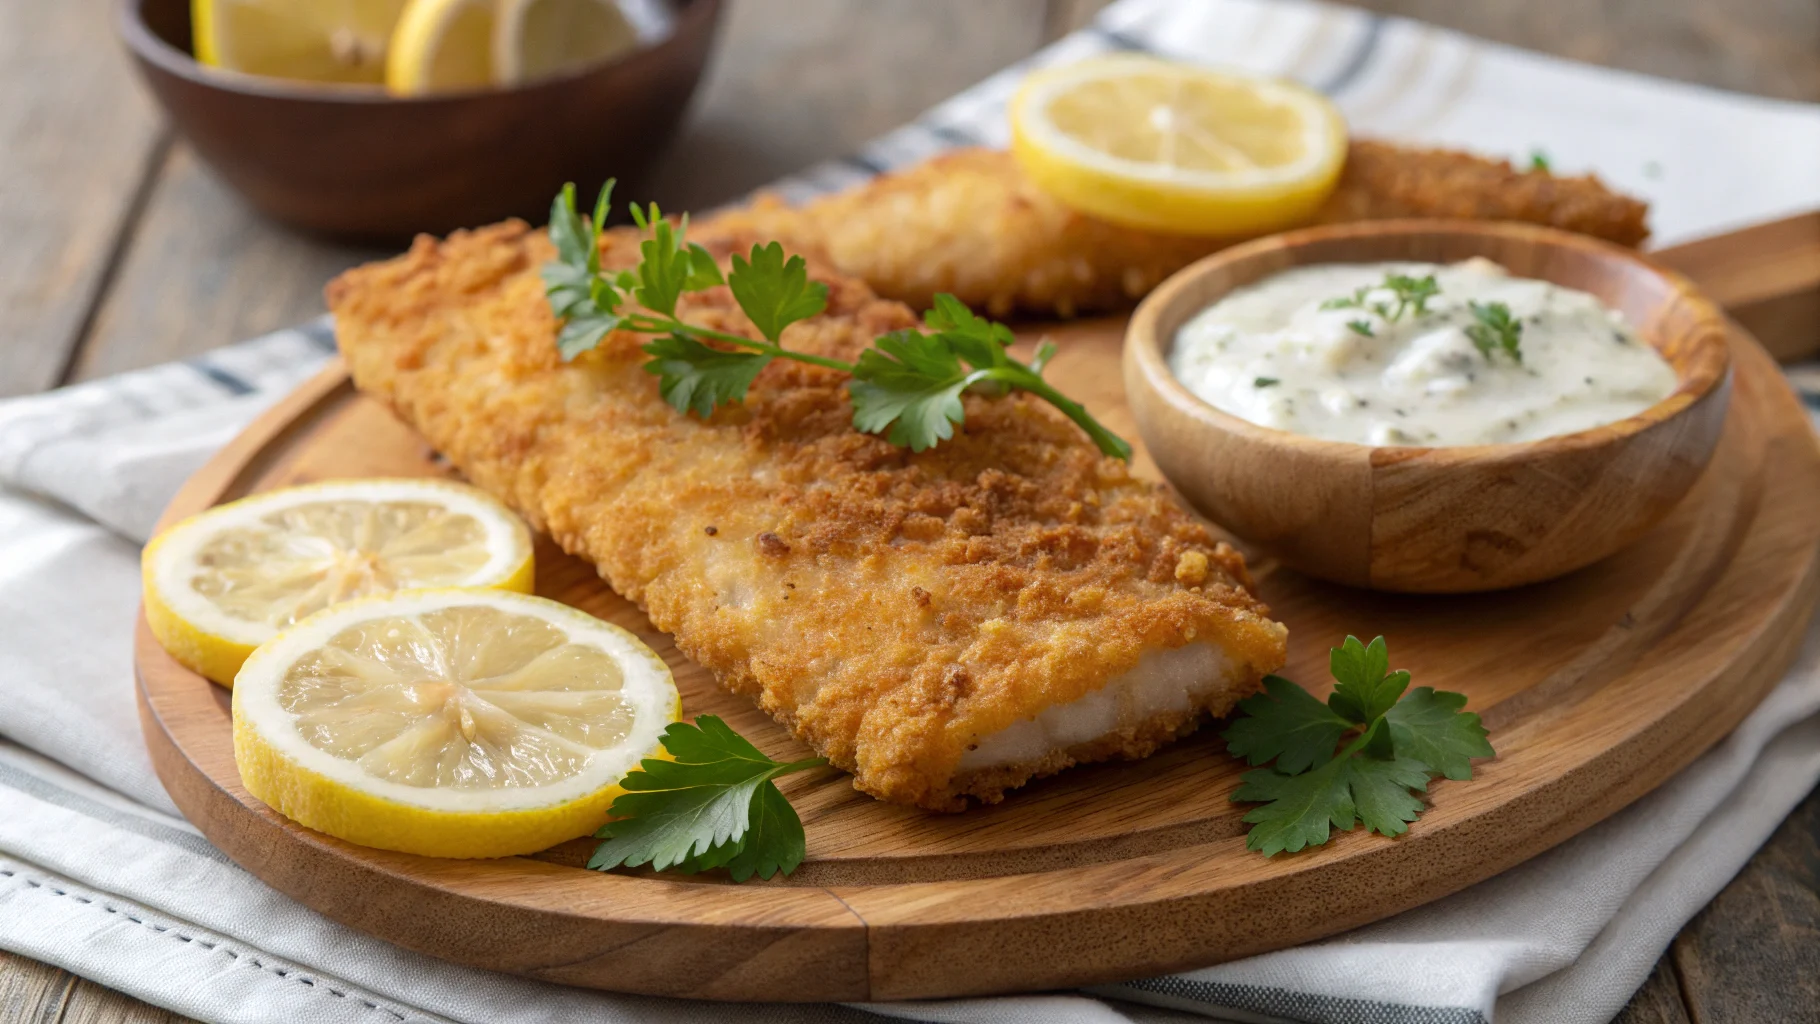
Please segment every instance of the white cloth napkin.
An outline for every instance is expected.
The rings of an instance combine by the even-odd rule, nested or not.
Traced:
[[[1721,888],[1820,777],[1820,630],[1813,633],[1791,675],[1732,736],[1655,793],[1555,850],[1456,896],[1333,940],[1172,977],[1070,994],[892,1005],[742,1007],[601,994],[457,967],[349,931],[273,891],[228,861],[178,816],[153,775],[140,736],[132,688],[131,629],[138,596],[137,548],[176,486],[251,417],[319,366],[333,346],[326,319],[192,360],[0,405],[0,945],[207,1022],[457,1021],[478,1024],[735,1019],[792,1024],[897,1018],[989,1024],[1227,1019],[1397,1023],[1607,1022],[1626,1001],[1678,929]],[[1035,60],[1064,60],[1111,48],[1141,48],[1296,75],[1330,90],[1361,131],[1522,155],[1539,146],[1565,171],[1589,167],[1655,203],[1658,236],[1670,241],[1820,204],[1820,108],[1737,97],[1554,61],[1355,11],[1292,2],[1127,0]],[[820,166],[784,184],[793,193],[838,186],[944,145],[999,138],[1011,72],[993,78],[845,161]],[[1820,371],[1796,372],[1810,403],[1820,408]]]

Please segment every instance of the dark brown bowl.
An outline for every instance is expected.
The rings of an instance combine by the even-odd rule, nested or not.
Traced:
[[[670,0],[675,17],[670,36],[619,61],[519,87],[424,97],[395,97],[376,87],[342,87],[249,76],[202,67],[191,54],[190,0],[120,0],[117,26],[141,73],[174,124],[213,169],[259,210],[294,227],[338,237],[385,243],[521,215],[540,223],[554,194],[569,180],[589,194],[608,176],[621,179],[621,195],[644,195],[642,181],[673,136],[704,69],[720,13],[720,0]]]

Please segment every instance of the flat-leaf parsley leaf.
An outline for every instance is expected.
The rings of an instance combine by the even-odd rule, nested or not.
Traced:
[[[753,246],[749,255],[734,254],[724,277],[710,252],[686,241],[687,217],[673,225],[654,204],[630,209],[635,223],[650,236],[640,242],[637,267],[610,275],[601,273],[598,242],[614,183],[606,183],[589,217],[578,212],[573,185],[566,185],[551,206],[550,235],[559,257],[541,270],[550,309],[562,322],[556,343],[565,362],[593,348],[615,329],[660,336],[643,346],[646,371],[659,378],[659,394],[677,411],[708,416],[719,406],[742,401],[760,372],[774,359],[789,359],[847,373],[855,429],[884,435],[890,443],[922,451],[952,437],[965,415],[961,396],[969,391],[995,398],[1019,389],[1044,399],[1081,427],[1104,454],[1129,460],[1132,448],[1041,377],[1057,346],[1045,340],[1026,364],[1007,352],[1014,339],[1008,327],[978,317],[952,296],[939,293],[926,317],[927,331],[897,331],[880,338],[853,363],[783,347],[784,328],[821,313],[827,304],[828,286],[809,279],[805,262],[775,242]],[[693,325],[677,317],[677,303],[684,294],[724,285],[764,340]]]
[[[1523,325],[1520,319],[1512,317],[1508,304],[1501,302],[1481,303],[1469,300],[1468,307],[1476,322],[1465,327],[1465,334],[1488,363],[1498,351],[1506,355],[1514,362],[1520,364],[1523,360],[1520,344]]]
[[[1230,753],[1258,767],[1244,774],[1232,800],[1260,803],[1242,818],[1252,825],[1246,845],[1269,856],[1327,842],[1333,828],[1350,832],[1361,820],[1368,831],[1393,836],[1405,833],[1424,807],[1420,795],[1435,774],[1458,780],[1471,779],[1471,759],[1495,755],[1478,715],[1463,711],[1465,696],[1424,687],[1409,690],[1410,673],[1390,670],[1387,647],[1382,636],[1367,645],[1351,636],[1330,652],[1330,669],[1337,683],[1327,702],[1318,701],[1300,686],[1279,676],[1265,677],[1265,692],[1241,701],[1238,716],[1223,735]]]
[[[702,715],[692,724],[678,722],[668,726],[661,741],[674,760],[646,759],[620,782],[625,792],[614,801],[609,812],[613,818],[595,834],[602,839],[586,866],[597,871],[649,863],[657,871],[672,869],[690,873],[724,866],[735,881],[790,873],[802,862],[806,847],[801,821],[774,783],[775,778],[827,764],[820,756],[786,764],[770,759],[714,715]]]

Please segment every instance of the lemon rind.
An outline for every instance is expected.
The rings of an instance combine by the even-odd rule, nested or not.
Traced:
[[[235,758],[243,784],[251,795],[302,826],[357,845],[431,857],[456,858],[492,858],[536,853],[565,841],[591,834],[607,821],[611,804],[624,790],[615,782],[563,803],[512,810],[468,812],[427,809],[351,788],[297,763],[236,716],[233,728]],[[661,747],[642,756],[660,756]]]
[[[153,539],[142,553],[143,602],[148,623],[155,638],[175,660],[212,681],[230,688],[242,664],[255,648],[278,633],[272,626],[229,618],[186,585],[194,554],[211,533],[239,518],[253,518],[275,508],[344,496],[357,500],[443,500],[454,509],[474,516],[486,530],[490,559],[458,586],[530,593],[536,576],[532,540],[525,522],[495,499],[469,486],[449,481],[421,478],[376,478],[327,481],[264,492],[214,507],[182,520]]]
[[[680,713],[680,698],[667,663],[630,631],[548,598],[491,590],[439,588],[403,591],[348,601],[311,615],[252,653],[235,681],[233,703],[237,753],[245,745],[249,760],[241,769],[250,792],[299,822],[363,845],[403,849],[381,836],[347,834],[348,825],[323,810],[325,794],[358,795],[362,804],[391,815],[424,816],[424,826],[434,833],[441,815],[463,820],[518,816],[583,815],[571,806],[591,799],[604,786],[611,786],[661,747],[662,732]],[[276,703],[277,682],[290,664],[347,626],[382,615],[407,615],[470,604],[484,604],[512,614],[532,614],[568,633],[572,640],[594,644],[618,656],[626,671],[626,695],[635,705],[635,727],[622,746],[580,774],[540,787],[483,791],[414,787],[368,776],[354,764],[312,746],[295,732],[294,717]],[[283,786],[272,781],[274,774],[295,774],[300,781]],[[241,742],[242,729],[255,733],[260,743]],[[587,833],[591,828],[559,837],[566,839]],[[633,670],[640,662],[647,668],[643,676]]]
[[[1110,56],[1035,73],[1026,79],[1011,101],[1012,150],[1022,169],[1036,185],[1074,209],[1108,221],[1160,232],[1217,236],[1253,234],[1290,226],[1311,217],[1332,192],[1344,167],[1347,134],[1344,121],[1321,94],[1292,82],[1239,70],[1184,67],[1146,56]],[[1221,77],[1246,81],[1301,111],[1306,157],[1289,165],[1243,172],[1172,171],[1102,153],[1055,129],[1040,111],[1061,91],[1085,81],[1114,77],[1132,70],[1168,75]]]
[[[435,53],[455,14],[461,7],[482,3],[482,0],[441,0],[437,3],[412,0],[405,7],[394,27],[384,69],[384,84],[389,91],[402,95],[423,95],[442,90],[430,78],[430,70],[435,61]],[[497,75],[498,68],[492,68],[493,51],[490,41],[486,55],[493,75]]]

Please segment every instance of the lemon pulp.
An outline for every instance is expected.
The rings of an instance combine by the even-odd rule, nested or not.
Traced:
[[[329,83],[381,84],[384,80],[388,39],[407,0],[193,0],[192,9],[196,56],[201,63],[251,74]]]
[[[635,29],[613,0],[501,0],[493,44],[493,63],[499,82],[512,84],[556,76],[621,55],[636,48],[639,40]]]
[[[352,598],[410,588],[468,586],[529,590],[534,576],[529,531],[510,511],[491,498],[464,486],[431,480],[370,480],[340,482],[268,492],[205,512],[174,527],[148,545],[143,557],[147,619],[158,639],[180,662],[227,686],[252,648],[314,612]]]
[[[385,82],[390,90],[403,94],[482,89],[495,83],[493,40],[496,22],[493,0],[409,0],[393,36],[385,70]]]
[[[192,587],[230,616],[283,628],[318,610],[350,598],[399,589],[456,585],[476,573],[488,560],[483,527],[473,516],[422,502],[323,501],[279,509],[245,526],[227,528],[209,538],[197,552]]]
[[[435,856],[498,856],[537,850],[598,829],[625,773],[658,750],[662,729],[677,718],[678,696],[663,661],[629,633],[555,602],[501,591],[412,591],[340,605],[304,621],[255,653],[237,679],[234,702],[237,759],[248,791],[300,823],[356,843]]]
[[[1335,188],[1346,154],[1345,123],[1326,98],[1294,83],[1134,56],[1093,59],[1031,75],[1011,103],[1014,155],[1034,182],[1067,205],[1109,221],[1143,229],[1187,234],[1232,235],[1277,230],[1307,219]]]

